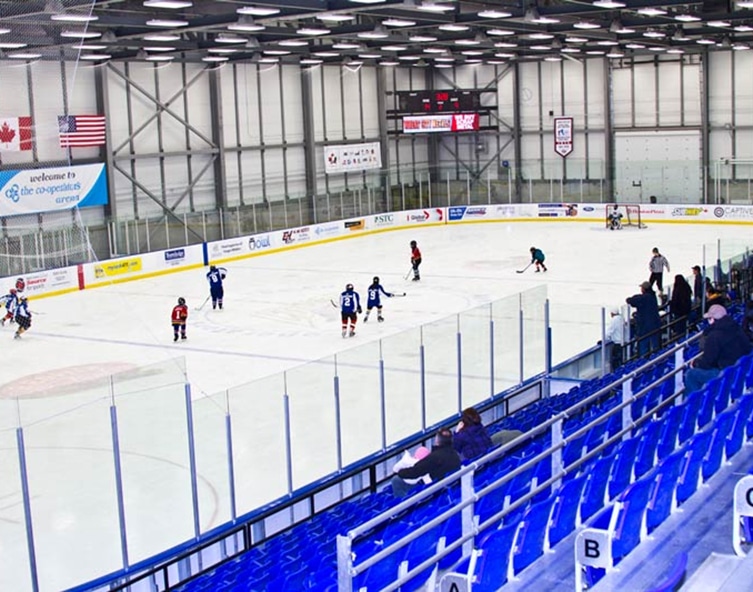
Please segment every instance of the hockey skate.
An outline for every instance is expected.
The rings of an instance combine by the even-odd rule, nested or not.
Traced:
[[[380,315],[378,317],[378,322],[384,322],[384,317]]]
[[[5,318],[1,318],[3,319],[0,319],[0,323],[3,327],[5,324],[6,319]]]
[[[414,276],[412,279],[412,281],[420,281],[420,276]]]
[[[181,338],[183,340],[187,339],[187,337],[184,333],[183,335],[182,333]]]
[[[343,329],[342,332],[342,337],[345,338],[346,338],[347,334],[347,330],[345,329]]]
[[[355,332],[352,328],[349,332],[348,336],[350,337],[354,337],[355,336]]]
[[[21,335],[20,334],[16,332],[14,335],[14,339],[20,339],[21,337]]]
[[[369,312],[367,312],[364,317],[363,320],[364,323],[368,321],[369,316]]]
[[[174,336],[174,342],[177,342],[178,340],[178,336],[176,333]]]

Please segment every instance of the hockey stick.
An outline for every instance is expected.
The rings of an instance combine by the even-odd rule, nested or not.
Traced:
[[[406,295],[406,293],[404,292],[402,293],[394,293],[390,296],[393,297],[405,297]]]
[[[198,311],[200,312],[210,299],[211,298],[211,294],[210,296],[207,296],[207,297],[201,305],[194,310]]]
[[[410,276],[413,271],[413,268],[412,265],[408,272],[404,277],[405,280],[407,280]]]
[[[516,273],[522,273],[526,271],[532,264],[533,263],[529,263],[526,267],[521,270],[516,270]]]
[[[330,301],[331,305],[335,308],[340,308],[333,299],[330,299]]]

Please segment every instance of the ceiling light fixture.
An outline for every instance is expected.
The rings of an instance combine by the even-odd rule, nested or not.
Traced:
[[[615,0],[595,0],[592,4],[597,7],[607,9],[613,9],[622,8],[626,6],[626,4],[622,2]]]
[[[363,44],[353,42],[349,42],[345,41],[346,42],[340,42],[334,43],[332,47],[335,49],[359,49],[363,47]]]
[[[530,49],[538,51],[548,51],[552,49],[553,48],[549,45],[532,45],[528,48]]]
[[[738,25],[733,28],[737,32],[749,32],[753,31],[753,26],[742,24],[743,25]]]
[[[597,40],[597,45],[602,46],[616,46],[620,44],[616,41],[614,40],[599,40],[598,42]]]
[[[263,7],[247,6],[236,9],[237,14],[263,17],[270,16],[280,13],[280,9],[276,8]]]
[[[455,9],[454,5],[448,4],[436,3],[429,1],[424,0],[424,1],[417,5],[416,9],[428,12],[441,13],[454,11]]]
[[[52,21],[69,22],[91,22],[96,21],[100,18],[98,16],[93,14],[79,13],[70,13],[65,12],[58,14],[54,14],[50,17]]]
[[[385,2],[387,0],[350,0],[351,2],[361,4],[377,4]]]
[[[180,39],[180,35],[173,34],[167,33],[156,33],[152,34],[148,34],[144,36],[144,40],[153,41],[163,41],[165,42],[176,41]]]
[[[609,29],[611,33],[618,34],[626,34],[635,33],[635,29],[630,28],[623,25],[620,19],[614,19],[611,24]]]
[[[425,42],[429,43],[437,41],[437,37],[433,36],[423,35],[413,35],[409,37],[410,41],[418,43]]]
[[[18,49],[26,47],[29,44],[17,42],[0,42],[0,49]]]
[[[271,49],[266,49],[262,51],[266,55],[273,55],[277,56],[290,55],[291,52],[289,50]]]
[[[504,11],[496,10],[484,10],[478,13],[479,18],[496,19],[507,18],[513,15],[512,13]]]
[[[560,22],[560,20],[556,18],[541,15],[536,7],[531,7],[526,10],[524,17],[524,21],[540,24],[555,24]]]
[[[695,15],[690,14],[686,13],[674,15],[674,19],[681,22],[697,22],[702,20],[701,18]]]
[[[543,40],[550,39],[554,38],[554,35],[549,33],[533,33],[528,35],[529,40],[530,39],[537,40]]]
[[[664,15],[668,13],[666,10],[656,7],[645,7],[639,8],[636,12],[644,16],[651,16],[651,17]]]
[[[81,43],[83,44],[78,44],[73,46],[74,49],[80,50],[97,51],[102,50],[107,48],[107,45],[93,44],[85,44]]]
[[[657,39],[666,37],[666,33],[662,31],[650,29],[649,29],[642,33],[643,36],[648,38]]]
[[[582,51],[578,48],[569,47],[565,47],[560,50],[563,53],[579,53]]]
[[[113,57],[109,54],[81,54],[78,59],[88,61],[98,61],[110,59]]]
[[[303,65],[316,65],[320,64],[324,61],[320,59],[310,58],[304,58],[300,60],[300,64]]]
[[[518,47],[518,44],[514,42],[498,42],[494,44],[494,47],[499,48],[514,48]]]
[[[566,43],[567,42],[574,43],[585,43],[589,40],[587,38],[575,36],[569,36],[565,38]]]
[[[681,55],[679,54],[683,54],[686,52],[683,49],[679,48],[669,48],[666,53],[671,54],[676,54]]]
[[[98,38],[102,35],[100,32],[84,30],[65,30],[60,33],[60,37],[69,38],[81,38],[85,39],[94,38]]]
[[[615,51],[611,51],[606,54],[606,57],[613,59],[621,58],[625,56],[623,52]]]
[[[733,44],[732,49],[736,51],[749,50],[750,48],[751,47],[747,44],[743,43],[737,43]]]
[[[172,19],[151,19],[146,21],[146,25],[152,27],[175,28],[188,26],[189,22],[184,20]]]
[[[295,30],[298,35],[313,36],[317,36],[326,35],[332,31],[328,28],[309,26],[305,26]]]
[[[207,62],[216,62],[214,63],[224,62],[228,61],[229,57],[223,56],[209,55],[202,58],[202,61]]]
[[[175,47],[167,46],[149,46],[142,48],[146,51],[155,52],[169,52],[174,51],[177,49]],[[103,48],[106,46],[100,46]]]
[[[663,46],[649,46],[648,49],[649,51],[656,52],[661,52],[665,51],[666,48]]]
[[[486,34],[492,36],[510,36],[515,34],[515,32],[511,30],[499,29],[490,29],[486,31]]]
[[[20,59],[31,60],[38,59],[42,57],[42,53],[30,52],[17,52],[13,53],[6,54],[9,59]]]
[[[711,20],[706,23],[706,24],[711,27],[720,28],[730,27],[731,26],[731,22],[730,21],[720,20]]]
[[[481,43],[475,39],[458,39],[453,42],[457,45],[470,46],[474,45],[478,45]]]
[[[629,43],[625,45],[626,48],[638,50],[641,49],[645,49],[645,45],[637,43]]]
[[[359,38],[372,39],[378,39],[385,38],[389,37],[389,33],[380,25],[377,25],[372,31],[366,31],[358,33],[357,35]]]
[[[339,13],[324,13],[316,16],[317,19],[324,22],[346,22],[354,20],[355,16]]]
[[[416,21],[413,21],[405,19],[394,18],[390,18],[382,21],[382,25],[386,26],[395,27],[408,27],[416,25]]]
[[[579,29],[587,30],[598,29],[602,27],[602,25],[593,21],[586,21],[585,20],[574,23],[573,27]]]
[[[453,23],[449,23],[438,26],[438,29],[448,32],[460,32],[469,30],[470,28],[469,26]]]
[[[378,63],[380,64],[378,65],[387,67],[391,66],[395,66],[399,65],[399,61],[389,60],[384,60]]]
[[[288,47],[297,47],[308,46],[309,44],[308,40],[296,39],[285,39],[278,42],[278,45]]]
[[[408,49],[407,46],[399,45],[385,45],[380,48],[381,50],[386,51],[403,51]],[[428,50],[423,50],[426,51]]]
[[[189,0],[144,0],[143,4],[144,7],[153,8],[176,9],[188,8],[192,6],[193,2]]]
[[[215,39],[215,43],[230,44],[245,43],[246,39],[242,37],[230,35],[226,35],[220,34]]]
[[[697,45],[698,44],[705,45],[715,45],[716,41],[712,39],[708,38],[703,38],[696,40]]]
[[[159,55],[152,55],[144,58],[146,61],[163,62],[171,61],[175,59],[175,56]]]
[[[360,53],[359,52],[358,57],[364,59],[377,59],[382,57],[383,56],[379,53]]]
[[[314,52],[313,55],[324,58],[339,57],[341,53],[329,51],[320,51],[318,52]]]
[[[192,0],[144,0],[143,5],[145,8],[149,8],[175,10],[179,9],[190,8],[193,4]]]
[[[217,47],[215,48],[210,48],[207,50],[209,53],[218,54],[228,54],[237,53],[239,50],[235,48]]]
[[[266,29],[265,25],[259,24],[254,21],[252,17],[246,16],[241,16],[236,23],[232,23],[227,26],[228,30],[232,31],[253,32],[257,32]]]

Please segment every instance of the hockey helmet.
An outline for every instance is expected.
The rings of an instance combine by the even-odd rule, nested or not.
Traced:
[[[378,276],[374,276],[373,281],[374,284],[379,284],[380,279],[379,278]]]
[[[17,293],[17,292],[15,288],[11,288],[9,292],[13,295]]]
[[[532,252],[536,251],[536,247],[531,247],[530,250],[530,252]]]
[[[217,270],[216,266],[212,265],[210,267],[210,271],[215,271]]]
[[[185,305],[186,302],[184,298],[183,297],[179,297],[178,300],[178,305]]]
[[[355,289],[354,288],[353,284],[349,283],[348,283],[345,288],[347,292],[351,292]]]
[[[411,240],[413,241],[410,241],[410,245],[411,247],[415,247],[417,246],[417,242],[415,240]]]

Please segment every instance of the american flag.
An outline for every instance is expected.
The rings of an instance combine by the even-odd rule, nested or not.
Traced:
[[[105,115],[64,115],[58,117],[60,146],[63,148],[75,147],[98,146],[105,144]]]

